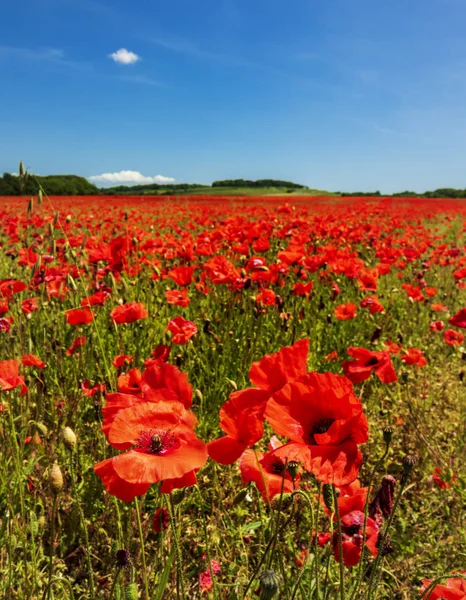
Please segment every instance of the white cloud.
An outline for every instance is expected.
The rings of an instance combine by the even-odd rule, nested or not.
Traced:
[[[141,173],[137,171],[123,170],[119,172],[108,173],[92,176],[88,178],[91,181],[111,183],[136,184],[152,183],[163,184],[170,184],[175,183],[176,179],[162,175],[150,176],[145,176]]]
[[[140,60],[139,56],[133,52],[126,49],[126,48],[122,48],[112,53],[109,56],[112,60],[120,64],[128,65],[133,64]]]

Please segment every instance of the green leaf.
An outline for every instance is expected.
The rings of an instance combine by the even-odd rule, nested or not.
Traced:
[[[164,593],[166,587],[168,582],[169,576],[175,553],[174,547],[173,548],[168,559],[159,582],[156,593],[153,600],[162,600]]]
[[[255,521],[251,523],[243,525],[241,528],[241,533],[244,534],[250,531],[256,530],[262,526],[262,521]]]

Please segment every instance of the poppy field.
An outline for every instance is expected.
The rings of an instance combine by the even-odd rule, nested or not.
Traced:
[[[253,600],[466,599],[466,333],[466,205],[460,200],[365,198],[100,197],[50,198],[41,193],[35,198],[0,197],[0,598],[25,599]]]

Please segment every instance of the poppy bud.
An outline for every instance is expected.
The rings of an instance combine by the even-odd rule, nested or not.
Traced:
[[[325,505],[330,512],[334,512],[334,505],[333,488],[332,484],[324,484],[323,487],[323,497]]]
[[[45,436],[48,434],[48,430],[45,424],[44,424],[40,422],[35,424],[40,433],[44,436]]]
[[[70,450],[73,450],[76,444],[77,439],[75,434],[71,428],[67,426],[67,427],[64,428],[62,433],[65,446]]]
[[[298,473],[299,465],[299,463],[295,461],[290,461],[287,466],[287,469],[289,473],[293,480],[295,479]]]
[[[236,494],[232,501],[229,507],[233,507],[238,505],[242,503],[246,498],[248,494],[248,490],[247,488],[243,488]]]
[[[183,500],[185,496],[186,492],[186,488],[182,488],[180,489],[174,489],[171,493],[171,497],[173,505],[177,505],[181,503]]]
[[[125,594],[125,600],[138,600],[138,591],[136,583],[131,583],[126,587]]]
[[[406,483],[413,468],[417,461],[417,458],[413,456],[409,455],[408,455],[404,457],[402,462],[403,466],[403,474],[401,479],[401,483],[402,485],[406,484]]]
[[[116,567],[119,568],[127,568],[131,566],[132,565],[132,561],[130,553],[126,550],[126,549],[122,548],[116,551],[115,556]]]
[[[49,479],[48,477],[50,487],[53,493],[56,495],[62,490],[63,486],[63,476],[60,468],[57,463],[54,463],[49,473]]]
[[[271,500],[271,505],[274,510],[286,510],[292,505],[293,501],[293,497],[291,493],[283,493],[282,495],[278,494]]]
[[[271,570],[267,570],[262,573],[259,578],[260,582],[260,600],[269,600],[273,599],[276,595],[279,589],[280,579],[277,573]]]
[[[41,189],[39,189],[38,194],[37,201],[38,199],[38,204],[41,205],[42,203],[43,198],[43,194]]]
[[[389,446],[391,442],[393,433],[393,429],[391,427],[387,427],[383,429],[383,438],[386,445]]]

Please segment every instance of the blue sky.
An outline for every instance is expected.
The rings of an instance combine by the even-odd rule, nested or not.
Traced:
[[[207,183],[221,178],[277,178],[291,180],[322,189],[392,192],[466,186],[466,2],[462,0],[174,0],[166,1],[140,0],[25,0],[3,3],[0,30],[0,172],[14,172],[20,159],[36,174],[74,173],[88,177],[133,170],[148,178],[161,176],[183,181]],[[130,57],[126,65],[109,56],[124,48],[139,59],[120,52],[117,57]]]

